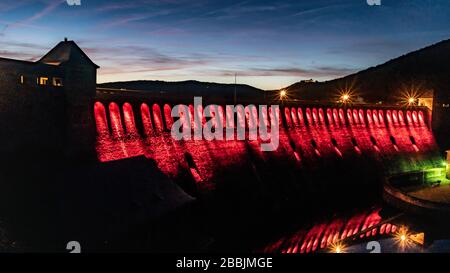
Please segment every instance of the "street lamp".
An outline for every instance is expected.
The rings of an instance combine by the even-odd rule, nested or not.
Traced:
[[[395,240],[396,240],[398,245],[403,249],[410,247],[412,243],[412,241],[410,241],[410,235],[411,235],[408,230],[408,228],[403,226],[404,227],[400,227],[399,231],[395,234]]]
[[[346,93],[341,96],[341,101],[342,103],[346,103],[349,102],[351,97],[350,96],[348,93]]]
[[[330,252],[333,253],[345,253],[345,246],[344,244],[340,242],[335,242],[337,243],[333,243],[330,247]]]
[[[285,90],[281,90],[279,94],[280,96],[280,100],[282,100],[286,97],[287,93]]]

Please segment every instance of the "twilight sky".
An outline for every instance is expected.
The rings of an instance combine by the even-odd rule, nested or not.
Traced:
[[[289,0],[282,1],[270,0],[132,0],[128,1],[110,0],[81,0],[81,6],[69,6],[65,0],[0,0],[0,57],[36,60],[65,37],[76,41],[101,68],[99,72],[99,82],[143,79],[176,81],[189,79],[230,83],[234,82],[234,73],[238,74],[238,82],[252,85],[264,89],[274,89],[283,87],[303,79],[326,80],[349,74],[450,37],[450,0],[381,0],[381,6],[369,6],[365,0]]]

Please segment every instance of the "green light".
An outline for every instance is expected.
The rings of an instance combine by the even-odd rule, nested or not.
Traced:
[[[448,165],[449,164],[445,161],[442,161],[442,165],[443,167],[447,167]]]
[[[428,169],[424,170],[424,175],[426,179],[430,179],[439,177],[443,176],[444,169],[440,168],[430,168],[432,169]]]

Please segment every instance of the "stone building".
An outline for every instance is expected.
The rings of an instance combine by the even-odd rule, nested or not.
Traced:
[[[34,62],[0,58],[0,129],[0,142],[0,152],[4,155],[19,157],[34,154],[29,152],[45,151],[46,154],[63,151],[67,155],[73,156],[84,155],[92,152],[95,135],[92,107],[96,92],[96,72],[99,67],[81,50],[75,42],[66,39],[57,45],[38,61]]]

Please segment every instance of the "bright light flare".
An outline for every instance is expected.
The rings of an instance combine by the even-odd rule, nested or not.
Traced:
[[[408,228],[403,226],[402,228],[401,226],[395,235],[395,239],[396,243],[400,246],[401,249],[404,249],[410,247],[413,243],[411,239],[410,238],[411,233],[410,235]]]
[[[353,96],[351,91],[342,91],[341,93],[340,91],[339,98],[339,102],[345,104],[351,103],[353,99],[354,96]]]
[[[340,242],[337,242],[333,244],[330,247],[330,252],[333,253],[345,253],[346,248],[345,245]]]
[[[425,91],[425,89],[419,84],[409,83],[411,84],[402,84],[402,88],[401,86],[400,91],[401,96],[399,97],[399,101],[406,106],[414,106],[418,104],[419,99],[421,96]]]
[[[279,94],[280,96],[280,100],[284,99],[287,95],[287,92],[285,90],[281,90]]]
[[[356,78],[355,78],[351,81],[343,83],[343,85],[338,87],[336,91],[336,96],[334,101],[336,101],[339,103],[345,104],[349,104],[353,103],[356,99],[357,102],[359,100],[357,88]]]

